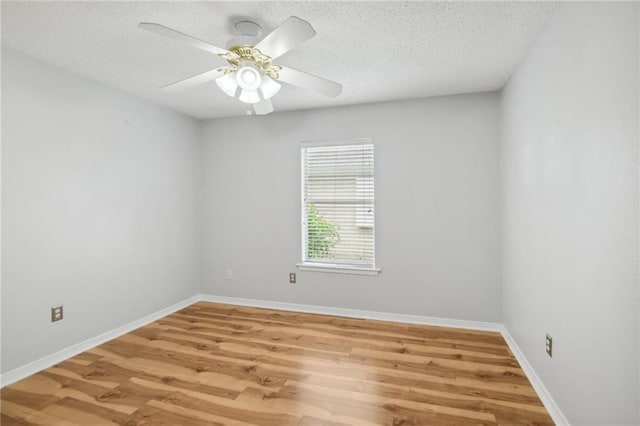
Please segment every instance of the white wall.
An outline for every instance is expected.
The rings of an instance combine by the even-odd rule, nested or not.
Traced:
[[[2,231],[2,372],[7,371],[129,322],[194,295],[199,292],[200,143],[198,122],[4,48],[2,54]],[[50,307],[64,304],[65,319],[57,323],[50,323]]]
[[[607,424],[638,423],[638,111],[638,3],[576,3],[561,5],[555,17],[506,86],[502,95],[503,251],[503,312],[505,324],[569,420],[575,424]],[[554,339],[554,357],[550,358],[545,355],[544,341],[547,331]]]
[[[203,291],[210,294],[298,303],[482,321],[499,321],[501,317],[499,263],[499,215],[498,96],[493,93],[427,99],[288,113],[277,113],[267,116],[209,120],[204,124],[204,192]],[[376,256],[383,273],[376,277],[298,271],[298,284],[288,284],[288,272],[294,272],[301,256],[300,203],[300,141],[373,136],[376,159]],[[233,280],[225,280],[225,272],[233,270]]]

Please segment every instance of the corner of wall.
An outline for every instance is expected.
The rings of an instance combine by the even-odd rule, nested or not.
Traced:
[[[199,148],[199,194],[198,198],[199,206],[198,205],[199,213],[198,219],[199,239],[198,245],[199,247],[198,272],[198,277],[197,293],[200,294],[204,292],[204,244],[205,240],[204,235],[204,208],[205,186],[204,170],[205,164],[205,133],[204,128],[206,121],[204,120],[197,120],[197,136]]]

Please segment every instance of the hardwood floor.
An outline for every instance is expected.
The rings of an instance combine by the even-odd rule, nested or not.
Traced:
[[[501,336],[495,333],[297,313],[200,302],[2,389],[1,394],[1,426],[18,425],[177,425],[186,426],[215,425],[244,426],[248,425],[297,426],[379,425],[400,426],[418,425],[515,424],[554,424]]]

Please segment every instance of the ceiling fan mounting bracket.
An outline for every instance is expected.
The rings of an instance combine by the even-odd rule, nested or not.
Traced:
[[[227,49],[230,50],[240,46],[255,46],[259,40],[262,33],[262,28],[254,22],[250,21],[239,21],[234,26],[234,30],[237,35],[236,35],[229,40],[226,45]]]
[[[247,36],[256,37],[256,38],[260,36],[262,32],[261,26],[254,22],[250,21],[239,21],[234,24],[234,29],[237,34]]]

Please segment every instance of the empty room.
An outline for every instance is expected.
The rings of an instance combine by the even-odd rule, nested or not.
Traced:
[[[640,2],[216,1],[1,1],[1,246],[0,425],[360,426],[461,425],[638,425],[640,414]]]

